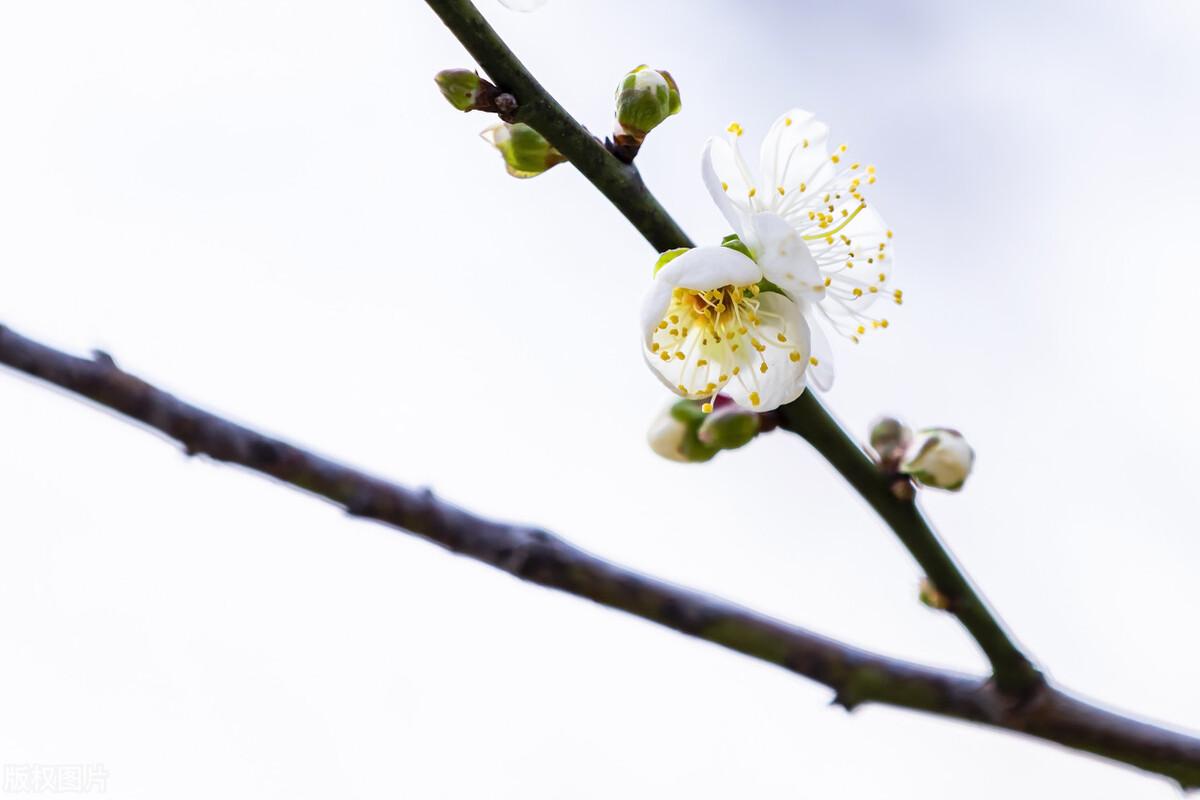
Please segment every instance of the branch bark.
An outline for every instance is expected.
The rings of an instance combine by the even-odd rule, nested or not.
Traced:
[[[994,681],[1001,690],[1020,698],[1035,692],[1045,681],[1040,671],[1010,635],[913,502],[896,498],[888,489],[888,483],[852,437],[847,434],[813,392],[807,392],[780,412],[782,427],[805,438],[883,518],[940,591],[950,600],[950,609],[979,646],[992,666]],[[518,101],[517,118],[535,128],[625,215],[657,252],[694,245],[644,185],[636,168],[618,160],[560,106],[515,56],[470,0],[425,0],[499,88],[513,95]]]
[[[0,325],[0,363],[119,413],[178,442],[188,455],[204,455],[220,462],[236,464],[330,501],[354,516],[373,520],[420,536],[448,550],[501,569],[521,579],[582,597],[781,667],[825,685],[835,692],[834,702],[850,710],[863,703],[875,702],[1005,729],[1099,755],[1169,777],[1184,787],[1200,787],[1200,739],[1112,713],[1045,684],[1021,702],[1000,691],[992,681],[920,665],[865,651],[697,591],[679,587],[594,556],[541,529],[487,520],[439,499],[429,490],[416,490],[388,482],[229,421],[191,405],[118,368],[108,355],[80,358],[32,341]]]

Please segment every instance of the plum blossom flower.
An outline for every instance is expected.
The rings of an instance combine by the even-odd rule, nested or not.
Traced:
[[[805,387],[805,370],[810,358],[809,330],[798,305],[781,292],[762,289],[763,269],[755,261],[735,248],[716,246],[674,251],[664,254],[642,312],[644,351],[648,364],[666,386],[685,398],[705,400],[704,411],[711,411],[713,397],[722,392],[741,405],[759,411],[771,410],[798,397]]]
[[[867,309],[882,294],[901,304],[902,292],[891,288],[892,233],[864,197],[863,190],[877,181],[874,167],[847,162],[845,144],[829,152],[827,127],[807,111],[793,110],[776,119],[763,142],[757,176],[746,164],[739,149],[742,126],[730,124],[728,141],[709,140],[702,157],[702,175],[710,194],[735,232],[723,245],[670,251],[660,258],[655,279],[642,310],[645,357],[659,378],[676,393],[692,399],[712,399],[721,392],[746,408],[765,412],[796,399],[810,383],[824,390],[833,384],[832,352],[821,323],[856,342],[870,329],[888,328],[888,320],[867,315]]]
[[[763,266],[765,277],[785,291],[799,306],[809,324],[816,364],[810,372],[813,384],[828,389],[834,378],[831,351],[818,320],[856,343],[869,330],[888,328],[888,320],[865,313],[881,295],[902,304],[903,292],[892,287],[894,259],[892,232],[863,195],[877,181],[876,168],[848,159],[844,143],[830,151],[828,127],[806,111],[795,108],[778,117],[761,143],[758,174],[749,169],[739,147],[744,131],[738,123],[729,125],[727,140],[711,139],[703,152],[702,169],[705,185],[730,225]],[[790,228],[804,242],[792,258],[764,262],[757,254],[773,249]]]

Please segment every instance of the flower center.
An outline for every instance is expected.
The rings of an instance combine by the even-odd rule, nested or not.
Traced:
[[[801,361],[802,356],[785,332],[782,318],[764,308],[759,296],[763,290],[756,284],[742,286],[728,285],[708,290],[674,289],[670,306],[652,335],[651,353],[664,363],[661,369],[685,396],[710,399],[704,410],[711,410],[711,400],[730,380],[735,380],[746,388],[751,405],[759,405],[758,379],[765,376],[769,369],[764,353],[769,346],[787,349],[791,365]],[[668,363],[677,363],[678,367],[668,367]]]

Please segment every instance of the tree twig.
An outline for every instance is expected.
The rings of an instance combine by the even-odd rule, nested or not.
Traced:
[[[941,592],[950,600],[950,611],[959,619],[989,660],[997,687],[1017,697],[1027,697],[1044,685],[1043,675],[1008,633],[912,501],[892,496],[886,479],[811,391],[780,411],[782,427],[805,438],[850,483],[892,529]],[[527,70],[469,0],[425,0],[499,87],[517,97],[519,119],[535,128],[625,215],[657,251],[694,246],[644,185],[635,168],[616,159],[554,100]]]
[[[111,357],[98,352],[93,359],[80,358],[32,341],[0,325],[0,363],[115,411],[180,443],[186,453],[238,465],[325,499],[354,515],[416,534],[448,550],[498,568],[521,579],[585,598],[790,670],[832,688],[835,702],[850,710],[863,703],[875,702],[1014,731],[1102,756],[1166,776],[1186,787],[1200,787],[1200,739],[1113,713],[1048,686],[1024,702],[1017,702],[986,679],[945,671],[865,651],[699,592],[680,587],[598,558],[539,528],[490,521],[439,499],[429,490],[415,490],[377,478],[203,411],[121,370]]]

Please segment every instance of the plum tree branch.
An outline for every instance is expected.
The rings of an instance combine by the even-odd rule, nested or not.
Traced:
[[[850,484],[888,524],[950,604],[949,610],[959,619],[989,660],[999,689],[1020,697],[1039,690],[1045,679],[1006,630],[913,502],[892,495],[889,481],[811,391],[780,411],[781,427],[805,438]],[[517,98],[517,118],[535,128],[628,218],[657,252],[694,245],[644,185],[635,167],[617,160],[548,93],[515,56],[470,0],[425,0],[498,87]]]
[[[870,701],[1004,729],[1099,755],[1169,777],[1184,787],[1200,787],[1200,739],[1113,713],[1047,685],[1021,702],[1000,691],[992,681],[929,667],[865,651],[700,592],[680,587],[603,560],[539,528],[491,521],[434,497],[433,493],[391,483],[229,421],[191,405],[120,369],[107,354],[83,359],[30,340],[0,325],[0,364],[108,408],[181,444],[186,453],[241,466],[330,501],[350,514],[416,534],[448,550],[505,571],[521,579],[576,595],[787,669],[835,690],[834,702],[849,709]]]

